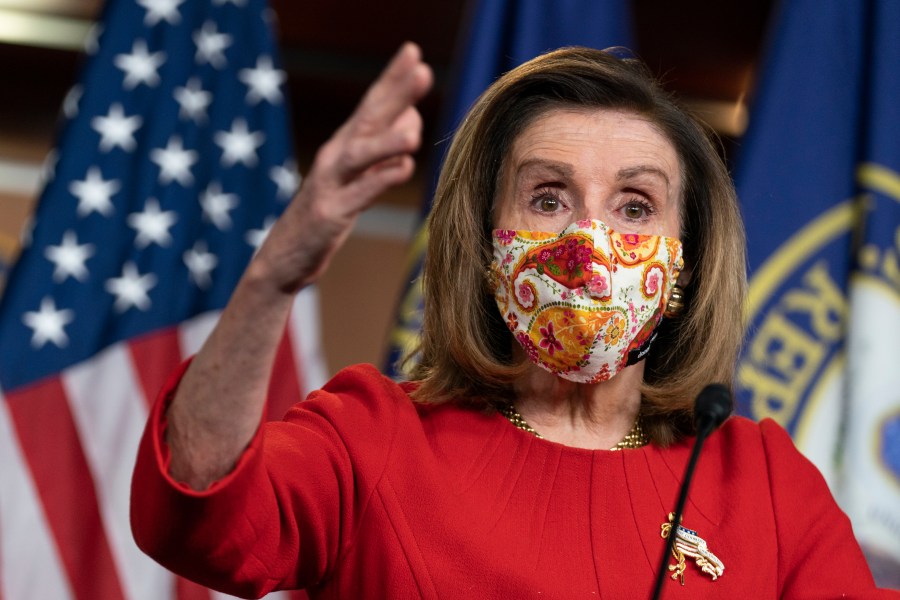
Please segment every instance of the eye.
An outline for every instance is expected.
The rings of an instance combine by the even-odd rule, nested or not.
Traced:
[[[547,212],[552,212],[556,211],[559,207],[559,201],[555,198],[547,196],[541,198],[539,203],[539,207],[542,211]]]
[[[629,204],[624,207],[624,215],[630,219],[639,219],[643,216],[645,211],[644,207],[638,204]]]
[[[653,213],[653,209],[648,203],[638,200],[632,200],[622,207],[622,213],[627,219],[636,221],[645,219]]]
[[[563,208],[563,204],[560,198],[552,191],[548,191],[544,190],[534,195],[532,199],[532,206],[541,213],[554,213],[559,211]]]

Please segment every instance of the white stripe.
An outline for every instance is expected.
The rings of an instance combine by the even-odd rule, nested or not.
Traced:
[[[166,598],[173,588],[172,575],[139,550],[133,540],[130,528],[129,515],[130,483],[138,446],[148,414],[146,401],[125,342],[108,348],[91,359],[64,371],[61,378],[88,463],[95,481],[102,520],[126,598],[137,600]]]
[[[308,287],[300,292],[295,299],[291,317],[288,326],[288,331],[298,372],[304,387],[304,394],[321,387],[327,381],[327,371],[324,359],[324,353],[320,344],[321,336],[320,330],[321,314],[319,309],[318,292],[315,287]]]
[[[73,597],[62,563],[24,459],[18,446],[5,398],[0,392],[0,596],[9,600],[35,600],[52,599],[67,600]]]
[[[215,326],[222,311],[212,311],[201,314],[181,323],[178,327],[181,352],[183,357],[189,357],[197,353]]]

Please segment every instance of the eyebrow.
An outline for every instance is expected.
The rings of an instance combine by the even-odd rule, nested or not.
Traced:
[[[516,176],[526,169],[535,168],[542,168],[553,172],[561,177],[570,178],[574,176],[574,169],[570,164],[538,158],[530,158],[519,164],[516,170]]]
[[[517,168],[515,175],[518,176],[525,170],[535,168],[547,170],[562,178],[572,178],[574,175],[574,169],[570,164],[541,158],[529,158],[520,163]],[[667,190],[671,188],[671,182],[666,172],[658,167],[651,165],[638,165],[633,167],[629,167],[619,170],[616,175],[616,180],[620,181],[632,179],[644,175],[648,175],[660,178],[664,183]]]
[[[649,165],[638,165],[638,166],[621,169],[616,175],[616,180],[619,181],[630,179],[646,174],[658,176],[665,182],[667,188],[671,187],[668,175],[661,169],[657,167]]]

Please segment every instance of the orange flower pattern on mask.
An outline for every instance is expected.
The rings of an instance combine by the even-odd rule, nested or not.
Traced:
[[[611,245],[615,255],[621,264],[632,266],[643,263],[652,258],[657,252],[661,237],[655,236],[648,236],[636,234],[621,234],[610,230],[610,235]]]
[[[493,235],[494,259],[490,268],[491,287],[508,327],[533,362],[562,377],[579,382],[596,382],[609,379],[625,366],[630,351],[640,347],[649,339],[659,322],[675,281],[683,265],[681,243],[673,238],[617,233],[601,221],[587,220],[574,223],[560,233],[496,230]]]
[[[644,298],[651,300],[657,295],[660,289],[665,287],[667,278],[665,269],[665,265],[657,261],[647,261],[643,267],[643,275],[641,285],[641,291]]]

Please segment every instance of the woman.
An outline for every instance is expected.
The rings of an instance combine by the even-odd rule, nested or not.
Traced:
[[[739,343],[744,277],[743,236],[734,194],[724,167],[703,130],[673,105],[637,62],[594,50],[564,49],[536,59],[504,76],[479,99],[454,138],[436,192],[425,277],[426,319],[414,382],[397,386],[366,365],[347,369],[276,424],[259,425],[273,359],[294,294],[321,274],[358,215],[382,190],[411,176],[421,125],[413,104],[427,92],[432,78],[414,46],[406,44],[366,95],[354,115],[320,151],[303,187],[252,262],[206,346],[160,395],[142,444],[133,484],[132,520],[137,543],[161,563],[199,582],[235,594],[257,597],[272,589],[300,587],[321,598],[649,597],[679,481],[690,449],[692,398],[709,381],[729,382]],[[734,418],[709,440],[683,521],[681,562],[673,559],[665,594],[686,597],[819,597],[878,595],[845,516],[838,510],[819,475],[777,425]]]

